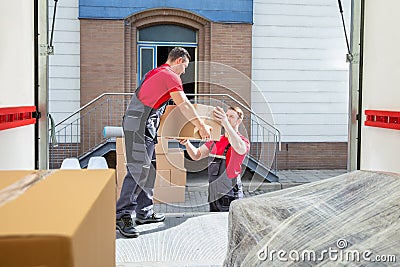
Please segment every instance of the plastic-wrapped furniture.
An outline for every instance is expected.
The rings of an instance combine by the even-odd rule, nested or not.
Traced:
[[[400,174],[368,171],[357,171],[324,180],[290,188],[245,199],[233,201],[230,208],[229,217],[229,238],[227,255],[224,266],[317,266],[397,266],[400,255],[400,211],[399,207],[400,199]],[[397,263],[393,262],[397,255]]]

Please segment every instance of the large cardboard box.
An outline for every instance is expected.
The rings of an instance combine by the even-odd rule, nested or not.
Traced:
[[[168,105],[164,113],[161,117],[160,125],[158,134],[162,137],[177,138],[182,138],[196,140],[201,140],[201,136],[195,126],[189,121],[195,118],[187,119],[185,115],[181,112],[180,108],[175,105]],[[206,124],[212,127],[211,135],[210,139],[216,141],[220,139],[221,131],[221,126],[218,121],[215,120],[213,113],[214,107],[205,105],[197,104],[193,104],[199,116],[204,120]]]
[[[28,175],[34,173],[44,174],[44,171],[0,171],[0,265],[9,267],[18,266],[80,267],[87,266],[115,266],[115,170],[57,170],[43,179],[30,179],[35,175]]]

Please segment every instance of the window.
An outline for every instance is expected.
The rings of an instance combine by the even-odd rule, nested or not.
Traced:
[[[197,43],[197,36],[196,31],[191,29],[180,26],[174,25],[168,25],[162,24],[164,25],[157,25],[144,28],[139,30],[138,37],[138,42],[171,42],[178,43],[176,42],[183,43]]]

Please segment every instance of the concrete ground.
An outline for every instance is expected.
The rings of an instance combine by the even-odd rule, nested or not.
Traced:
[[[195,173],[188,173],[184,203],[155,204],[154,211],[166,214],[165,222],[136,226],[141,233],[138,238],[128,239],[116,232],[116,265],[121,267],[140,266],[222,266],[226,252],[228,240],[228,213],[212,213],[208,212],[207,193],[207,177],[205,172]],[[244,196],[248,198],[253,196],[325,179],[343,174],[347,170],[292,170],[278,172],[279,182],[275,183],[268,183],[255,179],[244,179]]]

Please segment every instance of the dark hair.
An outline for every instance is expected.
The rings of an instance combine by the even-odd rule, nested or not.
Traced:
[[[168,60],[173,61],[181,57],[186,57],[189,62],[191,58],[187,50],[181,47],[175,47],[169,52],[168,56]]]
[[[228,108],[228,110],[232,110],[236,112],[241,120],[242,119],[244,118],[244,114],[241,108],[237,107],[232,107],[232,106]]]

